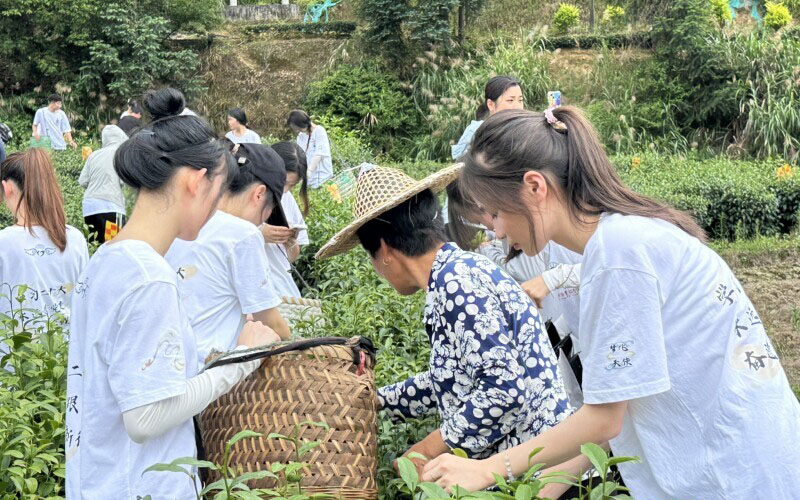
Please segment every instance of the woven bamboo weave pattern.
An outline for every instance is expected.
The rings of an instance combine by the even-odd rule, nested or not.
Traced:
[[[240,430],[251,430],[264,434],[261,438],[244,439],[235,444],[231,452],[231,465],[242,472],[248,472],[269,469],[273,463],[296,461],[293,445],[287,441],[266,439],[269,433],[291,434],[295,425],[305,421],[325,422],[330,429],[311,426],[302,427],[300,437],[303,442],[320,440],[321,444],[303,457],[302,461],[310,464],[302,482],[303,490],[308,493],[325,493],[347,500],[377,499],[377,418],[375,381],[368,357],[363,375],[357,375],[358,368],[353,362],[353,351],[347,346],[331,345],[314,347],[305,351],[292,351],[267,358],[260,368],[207,408],[199,418],[207,460],[219,463],[222,459],[225,443]],[[270,488],[275,486],[274,480],[264,479],[248,483],[251,487]],[[219,477],[213,476],[208,479],[215,481]]]

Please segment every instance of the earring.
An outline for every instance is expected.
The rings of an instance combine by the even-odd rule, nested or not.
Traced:
[[[389,262],[385,259],[384,260],[383,258],[382,263],[384,267],[388,266]]]

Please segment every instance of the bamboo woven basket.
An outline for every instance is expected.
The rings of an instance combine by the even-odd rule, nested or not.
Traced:
[[[321,300],[283,296],[281,304],[277,307],[282,316],[292,327],[299,320],[313,320],[316,326],[322,319],[322,304]]]
[[[274,345],[263,351],[244,351],[249,358],[243,360],[242,351],[236,353],[240,362],[265,356],[261,367],[204,410],[198,419],[206,459],[219,464],[222,460],[225,443],[239,431],[248,430],[262,433],[264,437],[244,439],[236,443],[231,450],[231,465],[241,473],[269,469],[273,463],[287,463],[295,460],[294,450],[290,442],[266,439],[269,433],[291,434],[295,425],[306,421],[325,422],[329,429],[311,426],[304,427],[299,437],[305,442],[318,440],[322,443],[301,459],[310,464],[300,485],[307,494],[324,493],[343,500],[373,500],[377,498],[377,415],[375,382],[373,373],[374,349],[368,340],[356,337],[352,339],[333,338],[311,339]],[[275,486],[273,478],[248,482],[251,488],[271,488]],[[220,364],[224,357],[209,364],[207,368]],[[220,479],[212,473],[207,481]]]

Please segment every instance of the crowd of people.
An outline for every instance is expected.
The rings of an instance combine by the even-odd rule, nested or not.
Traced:
[[[523,83],[511,76],[490,79],[474,120],[451,148],[455,164],[418,181],[395,169],[365,165],[356,179],[354,219],[318,251],[317,258],[328,258],[362,245],[376,272],[401,294],[426,293],[423,323],[431,344],[430,370],[379,389],[377,405],[395,419],[439,414],[440,427],[407,450],[424,480],[474,490],[492,487],[496,474],[510,481],[527,471],[531,453],[541,447],[534,461],[588,480],[597,474],[579,448],[586,442],[598,443],[617,455],[641,458],[619,466],[623,481],[638,500],[791,498],[800,464],[800,407],[755,309],[726,263],[707,245],[703,231],[690,215],[631,191],[619,179],[590,124],[578,109],[555,102],[543,112],[525,111]],[[102,147],[89,156],[80,177],[85,221],[100,245],[90,260],[86,239],[66,222],[63,201],[49,153],[39,146],[12,154],[0,165],[3,201],[15,217],[15,225],[0,231],[0,280],[7,289],[26,284],[24,306],[70,318],[65,442],[67,498],[195,498],[193,485],[142,471],[150,465],[197,454],[192,417],[257,368],[258,361],[202,369],[213,353],[256,347],[290,338],[291,326],[279,313],[282,297],[301,296],[290,271],[308,237],[304,218],[309,212],[308,190],[324,186],[334,174],[328,133],[302,110],[291,111],[286,120],[297,140],[264,145],[241,108],[228,111],[229,131],[221,139],[205,120],[189,110],[180,91],[162,88],[130,103],[118,122],[102,129]],[[58,95],[34,119],[32,145],[63,149],[74,144]],[[572,499],[568,485],[552,483],[539,496]],[[123,184],[138,192],[129,215]],[[13,316],[15,303],[5,300],[0,312]],[[439,192],[447,192],[447,209],[440,207]],[[458,447],[470,458],[449,454]]]

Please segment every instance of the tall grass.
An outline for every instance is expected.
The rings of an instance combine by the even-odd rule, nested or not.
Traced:
[[[526,107],[533,109],[541,108],[545,103],[551,81],[547,69],[546,60],[540,50],[519,40],[512,41],[500,40],[483,48],[478,49],[474,55],[466,59],[446,57],[429,51],[417,59],[417,75],[412,83],[415,106],[425,119],[421,136],[416,146],[416,160],[446,160],[450,158],[450,145],[456,143],[465,128],[474,118],[476,110],[483,100],[485,83],[492,77],[498,75],[512,75],[522,82]]]

